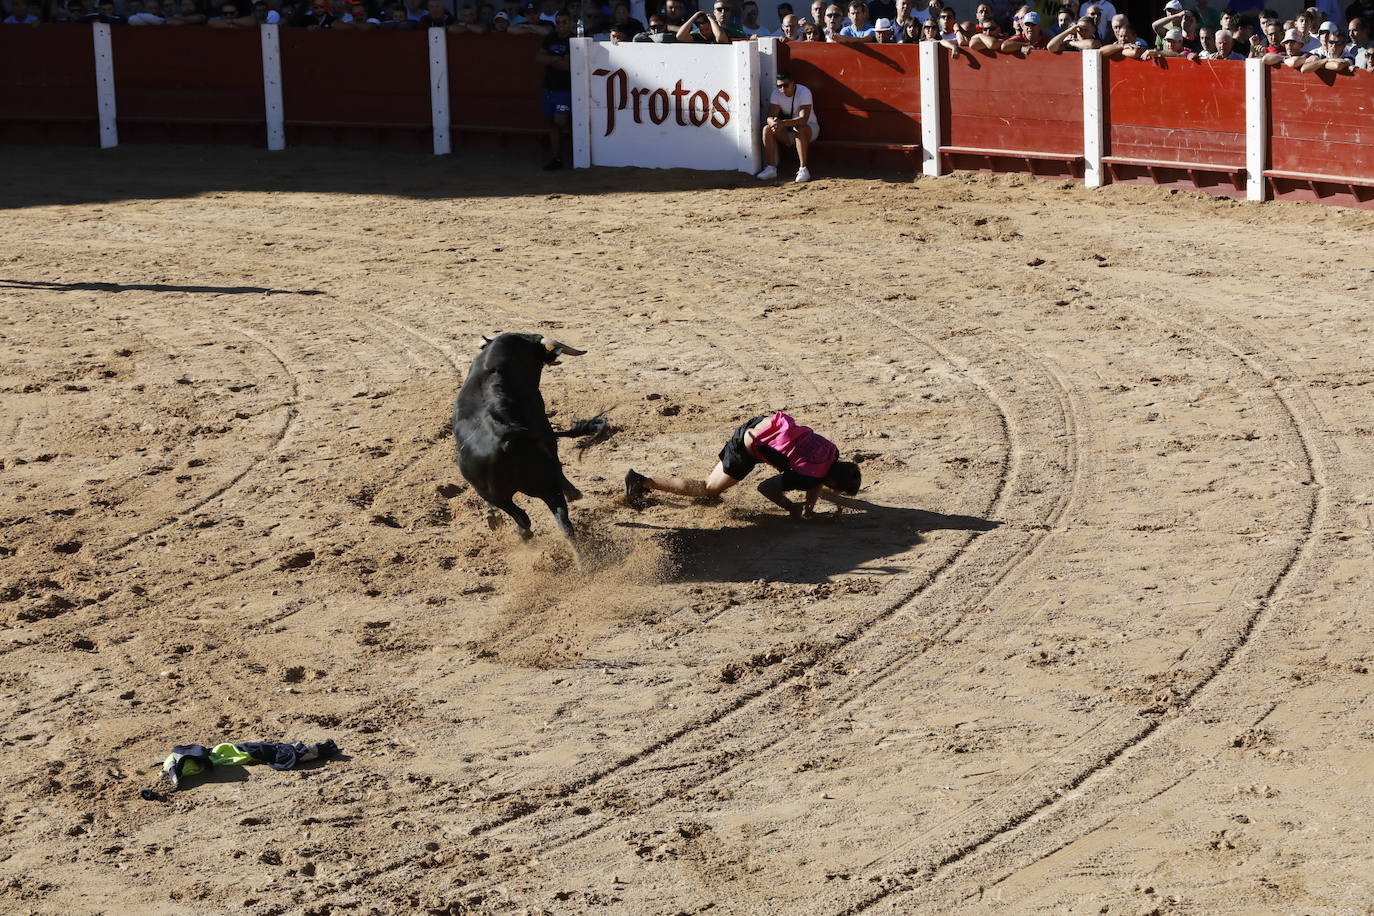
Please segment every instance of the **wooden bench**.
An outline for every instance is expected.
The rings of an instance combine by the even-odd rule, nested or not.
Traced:
[[[1262,173],[1265,178],[1277,178],[1287,180],[1305,182],[1310,185],[1321,184],[1340,184],[1361,187],[1374,187],[1374,177],[1331,176],[1280,170],[1266,170]]]
[[[1152,170],[1167,169],[1193,172],[1202,171],[1219,172],[1233,175],[1247,171],[1244,165],[1226,165],[1211,163],[1153,160],[1113,156],[1102,156],[1103,165],[1121,165]]]
[[[1017,150],[1006,150],[953,146],[941,146],[938,151],[942,154],[952,154],[974,156],[986,158],[1006,158],[1030,160],[1043,160],[1073,162],[1081,162],[1085,158],[1080,154],[1058,153],[1052,152]]]

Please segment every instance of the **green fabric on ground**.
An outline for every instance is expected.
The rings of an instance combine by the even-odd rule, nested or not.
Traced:
[[[211,761],[216,765],[240,765],[252,761],[252,756],[240,750],[233,743],[221,743],[210,749],[209,754]]]

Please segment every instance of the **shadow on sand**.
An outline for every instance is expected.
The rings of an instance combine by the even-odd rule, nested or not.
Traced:
[[[311,289],[288,290],[249,286],[209,286],[154,284],[123,284],[107,282],[73,282],[67,283],[47,281],[8,279],[0,278],[0,288],[66,291],[92,291],[117,293],[130,291],[226,294],[300,295],[304,296],[327,295],[324,291]]]
[[[949,515],[931,511],[883,506],[855,499],[834,496],[827,499],[846,511],[839,513],[830,510],[805,523],[774,512],[740,515],[749,524],[739,527],[711,528],[666,527],[626,521],[618,525],[662,532],[678,566],[678,582],[743,582],[757,580],[798,583],[821,583],[843,574],[888,575],[906,572],[909,566],[882,560],[893,560],[923,541],[922,533],[941,530],[987,532],[1000,526],[1001,522],[973,516]]]

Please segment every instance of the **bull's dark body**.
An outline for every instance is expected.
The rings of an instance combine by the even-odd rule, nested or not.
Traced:
[[[472,364],[454,406],[453,425],[461,474],[490,506],[513,517],[523,538],[531,537],[529,516],[512,501],[517,492],[539,499],[548,506],[565,536],[575,543],[574,531],[569,518],[567,501],[582,496],[565,477],[558,455],[557,438],[593,434],[606,424],[603,419],[579,423],[569,430],[555,431],[550,424],[539,386],[544,366],[553,363],[560,353],[547,347],[540,335],[505,333],[487,343]],[[494,527],[497,517],[494,513],[488,519]]]

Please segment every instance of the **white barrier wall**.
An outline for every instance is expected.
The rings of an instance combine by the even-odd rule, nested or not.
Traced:
[[[760,64],[757,42],[736,42],[728,45],[632,43],[613,44],[586,39],[572,39],[573,142],[575,167],[626,166],[755,172],[761,167],[759,84]]]

